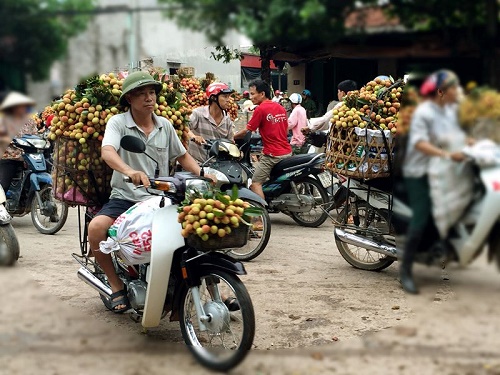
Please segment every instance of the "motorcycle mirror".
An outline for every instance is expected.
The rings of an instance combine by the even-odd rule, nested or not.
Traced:
[[[157,161],[145,152],[146,148],[145,143],[139,138],[131,135],[126,135],[122,137],[120,142],[120,146],[127,151],[135,153],[141,153],[145,155],[150,159],[156,164],[155,173],[154,177],[158,179],[160,173],[159,164]]]
[[[135,153],[144,153],[146,149],[146,145],[145,144],[140,138],[130,135],[126,135],[124,136],[123,136],[120,142],[120,146],[126,150],[127,151]]]
[[[209,151],[209,156],[212,157],[217,157],[219,153],[219,143],[218,141],[214,141]]]

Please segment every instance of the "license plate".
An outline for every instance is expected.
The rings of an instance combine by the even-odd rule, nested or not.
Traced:
[[[332,184],[332,176],[330,172],[323,172],[318,175],[318,177],[320,181],[324,188],[327,188],[331,186]]]

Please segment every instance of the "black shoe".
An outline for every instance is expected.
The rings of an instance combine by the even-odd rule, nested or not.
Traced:
[[[413,294],[417,294],[420,292],[419,291],[416,285],[412,276],[411,272],[409,272],[405,269],[401,269],[400,274],[400,282],[403,288],[407,293]]]

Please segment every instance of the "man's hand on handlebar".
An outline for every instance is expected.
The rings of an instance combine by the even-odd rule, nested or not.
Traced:
[[[196,136],[196,135],[190,139],[192,140],[190,141],[194,141],[196,144],[201,145],[206,143],[206,142],[202,136]]]
[[[147,188],[151,187],[150,186],[150,181],[148,177],[144,172],[140,171],[133,170],[126,174],[131,180],[134,185],[139,186],[137,185],[142,185]]]

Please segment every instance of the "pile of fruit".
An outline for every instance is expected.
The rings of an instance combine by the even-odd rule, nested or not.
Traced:
[[[219,192],[202,195],[191,196],[185,200],[178,210],[178,220],[182,225],[182,232],[183,237],[197,236],[203,241],[225,237],[231,233],[242,225],[246,228],[250,225],[250,217],[263,215],[261,209],[252,206],[238,197],[237,189],[233,189],[233,193],[232,197],[223,194]]]
[[[397,132],[397,116],[401,103],[403,88],[403,82],[390,79],[384,80],[377,78],[369,82],[359,90],[350,92],[344,99],[342,106],[333,112],[333,116],[331,121],[335,129],[342,129],[354,127],[374,129],[391,130],[392,134]]]
[[[83,145],[89,139],[96,139],[101,140],[107,123],[112,116],[127,110],[119,105],[119,98],[122,92],[123,78],[118,78],[113,72],[97,77],[93,77],[81,83],[73,90],[67,90],[60,99],[52,103],[52,110],[57,114],[52,120],[50,131],[50,139],[55,140],[61,136],[76,140]],[[162,90],[158,95],[155,107],[155,113],[168,119],[172,122],[180,138],[186,143],[188,138],[188,118],[190,111],[181,94],[176,91],[171,82],[164,82]]]
[[[182,235],[186,238],[192,234],[198,235],[203,241],[206,241],[212,236],[222,237],[231,234],[232,229],[238,228],[243,219],[245,209],[250,207],[249,203],[244,202],[240,199],[231,202],[229,196],[225,196],[225,203],[218,199],[208,199],[198,198],[194,200],[192,204],[184,206],[178,216],[178,221],[183,224]]]
[[[476,88],[460,103],[459,110],[459,118],[462,126],[469,135],[477,139],[489,139],[500,144],[500,92],[486,88]]]
[[[487,119],[500,121],[500,92],[490,89],[484,89],[478,88],[473,91],[460,103],[459,112],[460,121],[463,126],[468,127],[474,126],[479,119]]]
[[[334,110],[331,121],[332,125],[329,136],[328,147],[326,154],[326,168],[336,173],[359,178],[369,178],[386,177],[389,173],[388,157],[393,151],[394,146],[391,135],[397,134],[398,115],[403,95],[404,81],[398,80],[377,78],[369,82],[359,90],[350,92],[344,99],[340,107]]]

